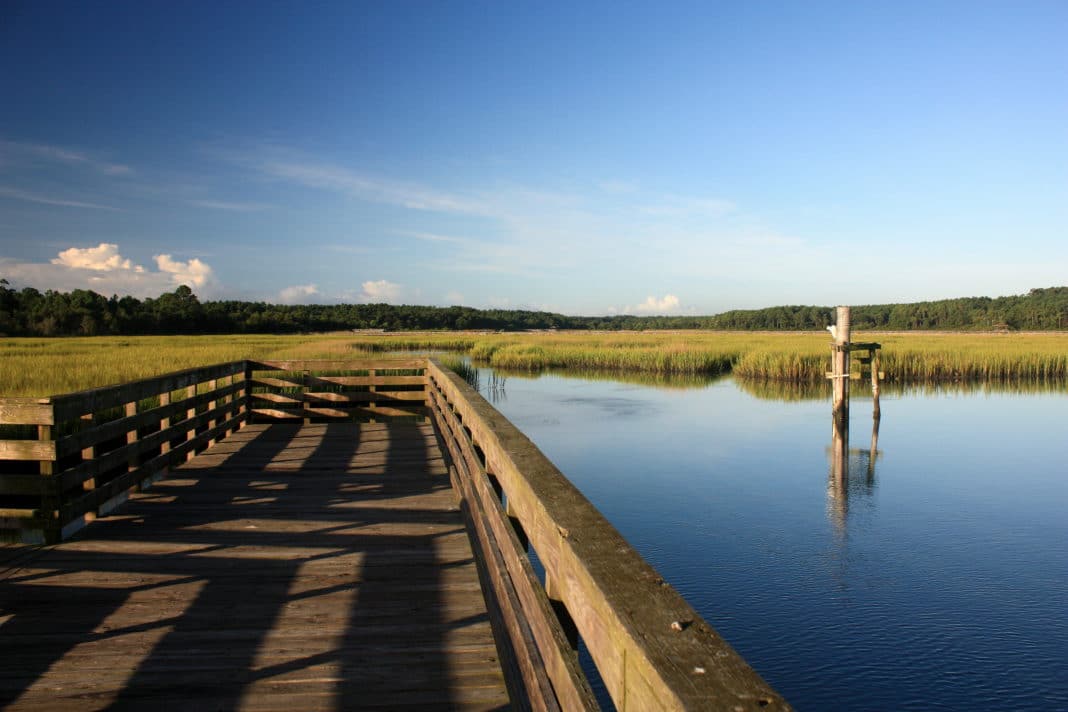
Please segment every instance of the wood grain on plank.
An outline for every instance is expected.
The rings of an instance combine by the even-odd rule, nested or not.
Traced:
[[[353,707],[499,709],[510,705],[469,541],[430,425],[333,424],[250,425],[179,467],[149,491],[134,494],[116,516],[101,518],[77,538],[22,558],[0,584],[0,654],[6,662],[0,676],[0,706],[15,710],[136,706],[244,709],[344,709]]]

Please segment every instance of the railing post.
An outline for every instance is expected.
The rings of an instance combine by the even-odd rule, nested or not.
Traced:
[[[186,412],[186,416],[187,422],[185,427],[186,441],[193,440],[196,436],[196,432],[195,425],[191,422],[196,416],[196,405],[191,403]],[[196,383],[186,387],[186,399],[191,401],[196,398],[197,388]],[[195,448],[190,448],[186,454],[186,461],[188,462],[196,455]]]
[[[529,552],[529,538],[524,528],[517,512],[510,502],[505,506],[505,511],[516,535],[525,552]],[[501,497],[502,489],[498,479],[492,476],[491,482],[499,498]]]
[[[374,393],[377,391],[377,387],[374,382],[377,370],[372,368],[368,370],[370,383],[369,388],[369,392]],[[374,413],[377,409],[377,401],[372,398],[368,404],[369,409],[372,413],[372,420],[375,420]]]
[[[207,408],[208,412],[214,411],[219,401],[215,398],[215,392],[217,389],[218,380],[213,378],[208,381],[208,388],[213,397],[208,401]],[[209,431],[215,428],[218,423],[217,417],[212,416],[208,421],[207,427]],[[210,447],[216,443],[217,439],[213,436],[207,439],[207,447]]]
[[[132,450],[127,461],[127,471],[133,471],[137,469],[139,465],[139,459],[137,453]],[[124,413],[126,417],[133,417],[137,415],[138,409],[138,403],[134,401],[126,404],[124,408]],[[126,437],[126,442],[128,446],[135,445],[138,441],[138,432],[136,424],[133,429],[127,432]]]
[[[251,361],[244,361],[243,382],[243,389],[241,392],[241,400],[240,411],[243,416],[242,425],[251,424],[252,420],[252,386],[253,370]]]
[[[40,460],[39,465],[39,473],[44,481],[42,485],[41,512],[46,520],[43,533],[46,544],[55,544],[62,540],[62,530],[64,523],[61,517],[61,505],[58,484],[54,476],[55,472],[55,460]],[[53,425],[38,425],[38,441],[53,441]]]
[[[160,407],[165,408],[171,405],[171,391],[165,390],[159,394]],[[171,425],[171,417],[168,415],[160,419],[160,431],[166,431]],[[160,444],[161,454],[165,454],[171,451],[171,442],[168,438]],[[163,466],[162,473],[165,474],[170,471],[170,464]]]
[[[302,370],[301,382],[302,384],[301,397],[303,412],[303,422],[306,426],[311,423],[311,416],[309,411],[310,405],[308,394],[310,390],[310,371],[307,369]]]
[[[91,429],[94,423],[94,413],[87,413],[80,416],[80,425],[82,430]],[[81,451],[81,456],[84,461],[90,461],[96,457],[96,449],[95,445],[90,445]],[[96,483],[95,477],[89,477],[83,483],[83,491],[89,491],[95,489]]]
[[[579,637],[577,625],[563,601],[563,593],[559,590],[559,586],[554,575],[547,569],[545,573],[545,592],[571,648],[577,651],[578,647]]]
[[[159,394],[160,407],[168,407],[171,403],[171,394],[168,390]],[[171,417],[168,415],[160,419],[160,430],[162,431],[168,429],[171,424]],[[161,453],[165,453],[171,451],[171,444],[169,440],[166,440],[161,443]]]
[[[223,396],[221,400],[222,405],[226,406],[223,412],[222,417],[223,422],[228,422],[231,417],[231,407],[234,397],[232,392],[227,395]],[[233,374],[220,379],[224,387],[232,386],[234,379]],[[223,432],[220,439],[224,439],[230,436],[232,432],[232,428],[228,425]]]

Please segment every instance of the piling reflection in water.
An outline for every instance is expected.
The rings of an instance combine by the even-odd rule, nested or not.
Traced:
[[[859,495],[869,498],[874,492],[876,481],[876,463],[883,453],[878,448],[878,441],[880,418],[873,418],[870,445],[869,449],[849,448],[849,423],[832,417],[832,442],[828,451],[831,465],[828,478],[827,497],[827,509],[828,517],[838,533],[843,536],[846,532],[850,497]]]
[[[829,379],[804,384],[732,378],[702,385],[687,380],[651,379],[648,385],[606,373],[595,379],[509,373],[503,410],[675,587],[679,588],[800,710],[999,709],[1068,710],[1063,649],[1068,649],[1065,607],[1068,565],[1068,489],[1063,481],[1068,442],[1063,435],[1068,389],[1064,382],[907,384],[879,379],[887,424],[874,433],[866,378],[853,385],[850,440],[840,444],[841,476],[834,478]]]

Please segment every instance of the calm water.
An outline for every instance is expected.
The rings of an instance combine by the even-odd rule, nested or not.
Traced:
[[[536,379],[508,377],[503,392],[487,393],[488,372],[483,372],[483,392],[568,475],[609,520],[777,690],[799,710],[1068,709],[1068,392],[1006,393],[923,391],[884,394],[877,448],[873,454],[869,399],[854,395],[847,472],[834,472],[829,399],[783,401],[749,395],[731,380],[666,387],[548,375]]]

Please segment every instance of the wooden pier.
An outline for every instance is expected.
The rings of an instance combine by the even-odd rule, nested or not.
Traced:
[[[576,652],[583,645],[617,710],[693,709],[757,710],[789,707],[628,544],[537,448],[463,381],[432,359],[344,362],[234,362],[113,387],[39,399],[0,399],[0,525],[11,542],[0,549],[0,708],[20,710],[131,708],[190,709],[600,709]]]

